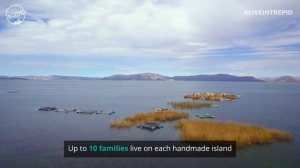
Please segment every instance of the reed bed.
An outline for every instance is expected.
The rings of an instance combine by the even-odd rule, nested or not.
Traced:
[[[194,102],[185,101],[183,102],[172,102],[170,103],[173,108],[186,109],[195,109],[208,108],[212,106],[212,103],[208,103]]]
[[[239,96],[231,94],[223,93],[214,93],[198,92],[200,93],[195,93],[191,95],[188,95],[184,96],[184,98],[188,98],[196,100],[198,99],[202,100],[213,101],[230,101],[236,99],[240,98],[239,97]]]
[[[181,131],[180,139],[190,141],[188,140],[193,140],[198,141],[196,140],[211,141],[235,141],[238,148],[246,147],[252,145],[257,144],[270,143],[276,141],[292,141],[292,136],[290,133],[279,130],[271,129],[256,125],[244,124],[233,122],[210,121],[188,120],[183,120],[178,123],[178,127]]]
[[[110,126],[113,128],[128,128],[133,126],[137,124],[140,124],[148,122],[158,122],[171,121],[189,117],[189,114],[185,112],[180,112],[168,110],[163,110],[165,111],[151,112],[142,112],[138,113],[134,116],[130,117],[127,117],[121,120],[117,121],[113,121]]]

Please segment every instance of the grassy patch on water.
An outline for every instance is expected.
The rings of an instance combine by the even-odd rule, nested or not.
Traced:
[[[194,102],[184,101],[182,102],[172,102],[170,103],[173,108],[186,109],[193,109],[208,108],[212,106],[212,103],[208,103]]]
[[[184,96],[184,98],[188,98],[196,100],[198,99],[202,100],[213,101],[230,101],[236,99],[240,98],[239,97],[239,96],[231,94],[223,93],[211,93],[203,92],[199,92],[197,93],[192,93],[194,94]]]
[[[233,122],[209,121],[187,120],[183,120],[178,123],[178,127],[181,131],[180,139],[183,140],[195,140],[195,141],[199,140],[208,141],[236,141],[237,147],[239,148],[248,146],[256,144],[270,143],[276,141],[292,141],[292,136],[290,133],[279,130],[271,129],[256,125],[244,124]]]
[[[110,126],[113,128],[128,128],[133,126],[137,124],[140,124],[148,122],[156,122],[154,121],[160,122],[177,120],[183,118],[188,118],[189,116],[189,114],[185,112],[180,112],[168,110],[164,110],[166,111],[152,112],[142,112],[138,113],[134,116],[131,117],[127,117],[121,120],[117,121],[113,121]]]

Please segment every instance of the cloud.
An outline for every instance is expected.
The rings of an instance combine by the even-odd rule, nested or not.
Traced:
[[[251,74],[258,77],[266,77],[265,75],[267,74],[273,76],[283,76],[287,74],[294,76],[299,76],[300,70],[299,72],[300,59],[293,60],[285,59],[258,59],[260,60],[242,61],[237,61],[230,64],[228,64],[224,65],[224,69],[225,68],[229,71],[239,75],[244,74]]]
[[[56,68],[73,69],[79,69],[94,68],[101,65],[102,64],[90,62],[74,62],[76,61],[70,62],[58,62],[40,61],[16,61],[12,63],[12,65],[19,66],[31,67],[42,68]]]
[[[69,0],[62,1],[56,0],[27,0],[20,3],[27,12],[27,21],[17,26],[6,24],[0,31],[0,56],[19,55],[34,55],[38,57],[53,55],[61,55],[69,57],[119,57],[138,58],[145,57],[172,58],[178,61],[176,65],[184,60],[190,60],[184,65],[195,62],[205,62],[207,57],[219,59],[213,62],[236,63],[253,59],[268,59],[267,63],[279,57],[288,57],[292,59],[299,56],[299,47],[290,48],[285,46],[300,45],[300,15],[298,11],[300,4],[298,0],[259,1],[247,0],[243,1],[233,0],[224,1],[220,0],[213,1],[203,0],[165,0],[161,1],[155,0],[134,0],[122,1],[90,0],[86,1],[80,0],[75,1]],[[290,9],[294,11],[293,16],[245,16],[243,11],[253,9]],[[235,47],[248,48],[252,51],[232,53],[233,55],[240,54],[239,58],[231,61],[230,55]],[[0,7],[3,11],[10,5],[12,1],[4,1]]]

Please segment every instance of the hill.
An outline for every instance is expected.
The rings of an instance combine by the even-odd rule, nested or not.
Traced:
[[[257,79],[251,76],[237,76],[226,74],[215,74],[213,75],[203,75],[185,76],[174,76],[173,78],[174,80],[189,81],[227,81],[244,82],[263,82],[263,80]]]

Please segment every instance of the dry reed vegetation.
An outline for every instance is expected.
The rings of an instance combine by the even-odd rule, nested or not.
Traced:
[[[212,103],[208,103],[192,102],[185,101],[183,102],[172,102],[170,103],[173,108],[188,109],[194,109],[207,108],[212,106]]]
[[[215,140],[228,141],[232,140],[235,141],[238,148],[249,146],[255,144],[270,143],[274,141],[288,141],[292,140],[292,134],[282,131],[273,129],[269,129],[258,125],[242,124],[234,122],[209,121],[187,120],[183,120],[178,123],[178,128],[182,131],[180,136],[181,140],[208,140],[206,141]]]
[[[164,110],[166,111],[152,112],[141,112],[132,117],[127,117],[122,120],[117,121],[113,121],[110,126],[114,128],[128,128],[133,126],[137,124],[149,122],[153,122],[157,121],[158,122],[171,121],[183,118],[188,118],[189,116],[189,114],[185,112],[180,112],[168,110]]]
[[[198,92],[200,93],[195,93],[191,95],[188,95],[184,96],[184,98],[197,99],[212,101],[230,101],[236,99],[240,98],[238,97],[240,96],[230,94],[222,93],[214,93]]]

